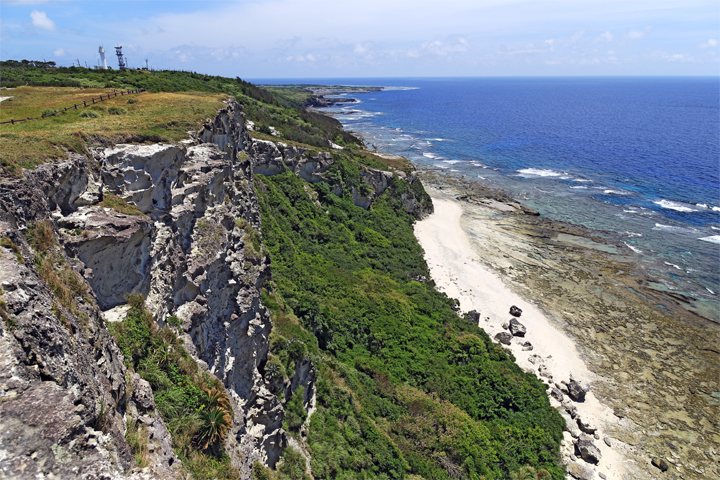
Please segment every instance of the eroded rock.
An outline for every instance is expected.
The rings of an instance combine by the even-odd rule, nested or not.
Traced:
[[[526,333],[526,327],[515,319],[514,318],[509,321],[509,331],[513,336],[524,337]]]
[[[503,344],[508,345],[512,342],[513,335],[507,332],[501,332],[495,335],[496,340]]]

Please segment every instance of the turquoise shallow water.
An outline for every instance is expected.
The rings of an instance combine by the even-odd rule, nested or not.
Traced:
[[[261,80],[257,83],[306,83],[386,86],[386,91],[355,95],[359,102],[328,109],[350,130],[360,133],[367,142],[382,152],[404,155],[419,166],[434,167],[473,178],[506,191],[548,217],[605,231],[631,248],[639,265],[660,288],[693,296],[706,316],[718,321],[720,277],[720,79],[716,78],[464,78],[456,79],[313,79],[273,81]]]

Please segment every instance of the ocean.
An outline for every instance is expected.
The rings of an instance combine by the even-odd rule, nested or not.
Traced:
[[[324,109],[338,119],[346,129],[360,134],[368,145],[380,152],[405,156],[419,167],[440,169],[451,174],[464,175],[491,187],[501,189],[546,217],[592,228],[626,244],[652,287],[692,297],[692,309],[715,322],[720,322],[720,91],[720,78],[688,77],[476,78],[401,79],[397,78],[254,80],[258,83],[294,83],[340,85],[368,85],[385,87],[383,91],[351,95],[359,101]]]

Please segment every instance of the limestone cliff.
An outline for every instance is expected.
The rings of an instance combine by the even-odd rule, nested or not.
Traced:
[[[260,241],[261,222],[253,174],[273,175],[289,169],[309,182],[329,181],[340,195],[343,187],[325,174],[333,163],[332,155],[248,137],[242,107],[231,99],[215,118],[182,145],[120,145],[92,150],[92,158],[79,157],[25,172],[25,178],[0,183],[0,236],[7,238],[0,246],[0,296],[3,318],[0,343],[0,476],[15,478],[75,477],[80,478],[172,478],[179,475],[179,461],[172,452],[170,436],[157,411],[149,384],[125,369],[121,355],[104,322],[121,319],[127,293],[142,293],[158,325],[163,327],[171,314],[181,318],[185,348],[224,384],[235,409],[232,434],[224,446],[244,478],[256,460],[274,467],[288,441],[282,426],[284,407],[270,391],[261,373],[267,358],[271,320],[261,298],[261,288],[270,276],[270,263]],[[40,222],[49,222],[56,240],[56,266],[68,265],[88,287],[86,295],[75,299],[77,307],[65,308],[34,266],[35,254],[27,239],[28,229]],[[356,205],[369,209],[373,199],[399,180],[410,186],[415,179],[400,180],[387,172],[365,169],[362,176],[370,188],[351,192]],[[139,471],[124,436],[129,425],[141,423],[150,431],[150,467]],[[305,386],[308,409],[314,396],[314,368],[310,363],[286,386],[288,399],[299,385]],[[409,187],[397,192],[408,211],[420,217],[431,208]],[[122,213],[103,200],[119,197],[137,209]]]

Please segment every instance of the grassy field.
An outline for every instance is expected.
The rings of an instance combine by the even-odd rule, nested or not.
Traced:
[[[1,176],[18,176],[23,168],[34,168],[39,164],[66,159],[69,152],[84,153],[88,144],[129,141],[175,142],[187,138],[187,131],[197,129],[205,119],[214,117],[227,95],[216,93],[194,92],[170,93],[155,93],[146,92],[109,99],[89,107],[72,110],[42,119],[26,121],[13,125],[0,125],[0,164],[3,170]],[[3,90],[2,95],[13,97],[0,103],[0,121],[39,116],[49,110],[58,110],[113,91],[109,89],[58,87],[20,87]],[[81,116],[86,110],[100,115],[96,118]]]

